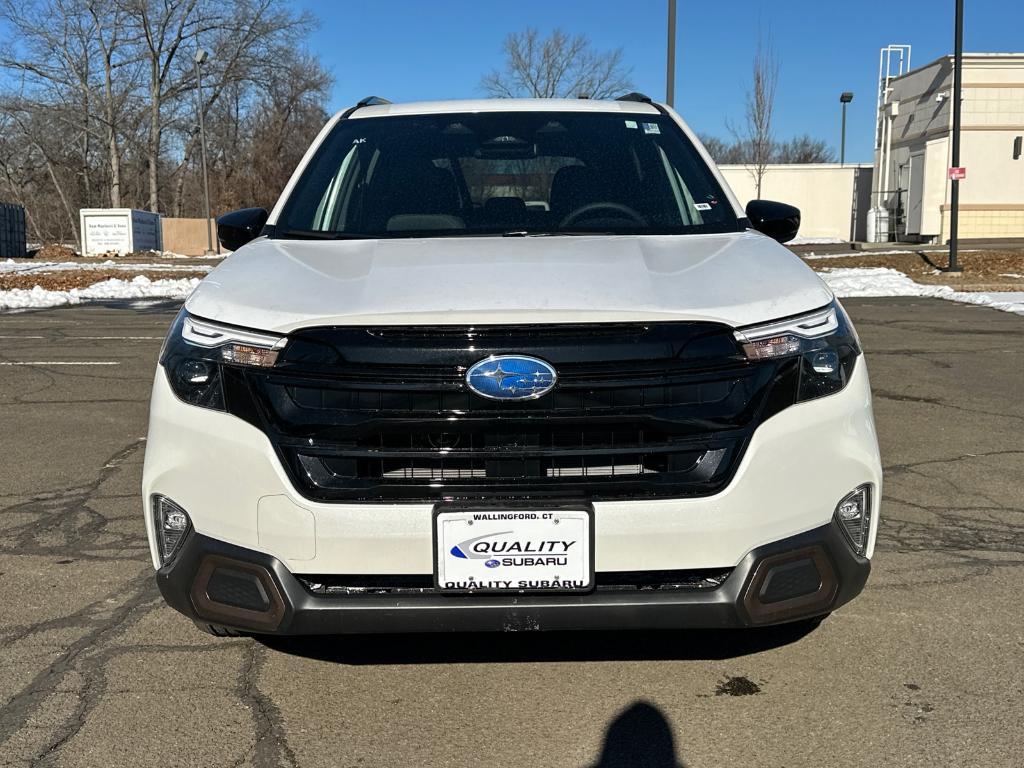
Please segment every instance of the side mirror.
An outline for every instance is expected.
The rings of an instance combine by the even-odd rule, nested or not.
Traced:
[[[225,214],[217,219],[217,233],[220,244],[227,250],[234,251],[246,244],[259,235],[268,218],[268,212],[262,208],[245,208]]]
[[[782,243],[788,242],[797,236],[800,224],[800,212],[798,208],[787,204],[768,200],[752,200],[746,207],[746,214],[754,229]]]

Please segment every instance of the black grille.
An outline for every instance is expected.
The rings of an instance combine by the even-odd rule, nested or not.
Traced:
[[[406,597],[433,596],[443,593],[435,587],[432,575],[331,575],[297,575],[296,577],[309,593],[322,596],[341,596],[350,597],[384,595],[394,595]],[[704,569],[615,572],[596,572],[595,577],[595,591],[602,592],[709,590],[714,589],[724,583],[733,569]]]
[[[207,595],[210,600],[227,605],[257,611],[267,611],[270,606],[270,601],[259,578],[251,573],[225,567],[218,567],[213,571],[207,586]]]
[[[606,499],[708,495],[727,483],[755,426],[769,414],[794,401],[795,366],[773,362],[750,363],[740,354],[730,328],[712,323],[664,323],[483,328],[333,328],[304,330],[293,335],[274,370],[225,370],[228,409],[266,431],[298,489],[310,499],[343,501],[439,501],[452,499],[539,498]],[[468,389],[464,377],[469,366],[490,355],[519,353],[541,358],[555,366],[559,379],[553,391],[535,400],[503,402],[482,398]]]
[[[794,598],[814,593],[821,587],[822,579],[814,561],[808,557],[797,561],[772,567],[766,577],[759,596],[761,602],[766,604]]]

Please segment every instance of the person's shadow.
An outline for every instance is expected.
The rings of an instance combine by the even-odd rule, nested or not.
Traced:
[[[589,768],[685,768],[685,764],[677,759],[675,741],[670,724],[658,708],[648,702],[638,701],[620,713],[607,729],[599,761]]]

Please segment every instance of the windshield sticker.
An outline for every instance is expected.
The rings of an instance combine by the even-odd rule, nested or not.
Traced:
[[[630,120],[625,120],[625,126],[630,129],[637,129],[638,125],[636,121]]]
[[[655,123],[643,123],[644,134],[660,134],[660,127]]]
[[[708,211],[712,210],[712,206],[707,203],[695,203],[695,209],[699,211]]]

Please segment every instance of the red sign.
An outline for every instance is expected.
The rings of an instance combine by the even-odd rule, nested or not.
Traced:
[[[966,167],[951,167],[948,171],[948,178],[951,180],[964,180],[966,177]]]

